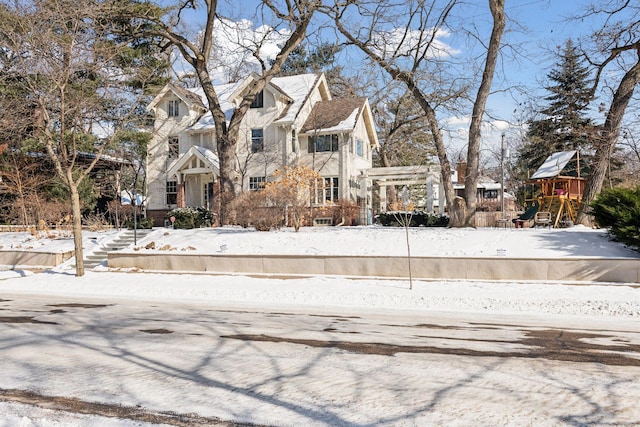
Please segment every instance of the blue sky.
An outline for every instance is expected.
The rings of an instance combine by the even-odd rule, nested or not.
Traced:
[[[545,82],[547,73],[551,70],[558,58],[554,55],[569,37],[576,39],[589,33],[598,26],[588,19],[568,22],[568,18],[585,10],[590,0],[506,0],[507,30],[502,38],[503,43],[512,47],[504,49],[494,83],[495,92],[488,101],[488,108],[497,127],[487,127],[487,131],[483,134],[483,144],[490,150],[497,151],[502,133],[506,131],[508,139],[514,137],[518,129],[507,126],[507,122],[513,124],[522,113],[525,105],[531,100],[541,102],[546,93],[542,88]],[[475,26],[479,32],[488,38],[491,21],[487,0],[470,0],[455,6],[452,16],[467,27]],[[259,25],[257,21],[258,0],[220,0],[219,9],[221,13],[234,19],[247,19]],[[452,34],[442,39],[461,55],[472,55],[474,47],[468,44],[469,39],[465,39],[458,34]],[[460,129],[459,134],[453,133],[452,145],[464,145],[465,139],[466,117],[462,114],[451,121],[459,124],[452,125],[452,129]],[[351,53],[345,56],[349,65],[362,63],[352,59],[358,54]],[[198,21],[197,13],[192,19]],[[322,34],[330,34],[326,29]],[[517,90],[511,88],[518,86]]]

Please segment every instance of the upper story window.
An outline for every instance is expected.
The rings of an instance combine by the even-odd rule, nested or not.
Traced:
[[[360,157],[363,157],[363,152],[364,154],[363,147],[363,141],[358,139],[355,144],[355,154]]]
[[[332,134],[328,135],[309,136],[309,153],[318,152],[334,152],[338,151],[338,134]]]
[[[250,108],[263,108],[264,106],[264,92],[260,91],[256,96],[251,105],[250,104]]]
[[[179,155],[179,141],[178,137],[174,136],[170,136],[168,139],[168,156],[170,159],[177,158]]]
[[[264,144],[263,129],[251,129],[251,153],[255,153],[264,151]]]
[[[170,100],[168,103],[168,116],[171,117],[179,117],[180,111],[180,100]]]

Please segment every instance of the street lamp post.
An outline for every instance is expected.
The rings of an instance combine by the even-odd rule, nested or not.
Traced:
[[[504,193],[505,195],[504,188],[504,183],[505,179],[504,172],[505,148],[505,133],[502,133],[501,138],[501,209],[502,219],[506,218],[505,217],[505,208]]]

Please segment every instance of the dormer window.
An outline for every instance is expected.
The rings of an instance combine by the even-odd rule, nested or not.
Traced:
[[[178,100],[170,100],[168,103],[168,117],[179,117],[179,109],[180,101]]]
[[[263,91],[260,91],[256,96],[251,105],[250,104],[250,108],[263,108],[264,104],[264,95]]]

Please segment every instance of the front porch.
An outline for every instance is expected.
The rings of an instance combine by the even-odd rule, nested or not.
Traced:
[[[203,207],[212,212],[219,212],[219,198],[215,196],[219,193],[219,161],[217,155],[210,150],[199,146],[192,146],[187,152],[182,154],[169,168],[166,175],[169,179],[167,187],[167,209],[161,209],[147,210],[147,217],[152,218],[156,227],[166,225],[166,213],[174,208],[195,207]]]

